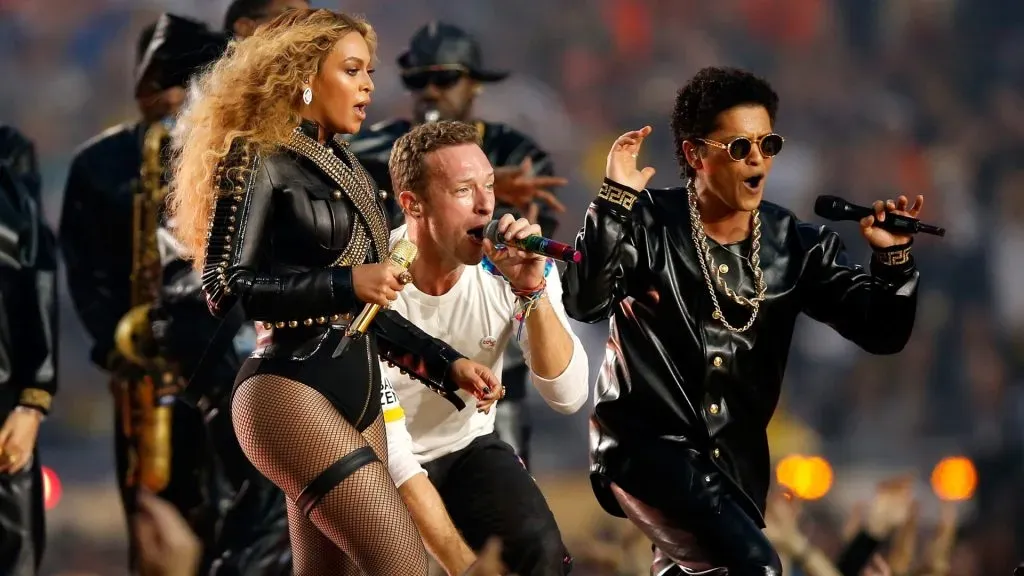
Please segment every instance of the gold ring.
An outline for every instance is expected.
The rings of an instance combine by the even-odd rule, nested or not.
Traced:
[[[412,283],[414,279],[411,273],[407,270],[401,273],[398,277],[399,282],[404,285]]]
[[[500,394],[499,399],[503,399],[504,398],[506,394],[506,390],[502,384],[500,391]]]
[[[20,459],[20,455],[14,452],[4,452],[2,456],[3,456],[3,460],[4,464],[11,465],[15,463]]]

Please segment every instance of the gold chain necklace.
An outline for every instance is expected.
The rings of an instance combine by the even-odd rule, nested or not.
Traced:
[[[697,192],[692,180],[688,187],[691,226],[694,243],[697,250],[705,282],[710,294],[714,309],[712,317],[722,323],[729,331],[741,333],[750,329],[757,318],[759,307],[765,296],[766,286],[761,268],[759,255],[761,232],[761,222],[757,208],[752,212],[753,230],[748,264],[752,270],[757,294],[752,300],[738,294],[728,286],[717,270],[707,240],[706,234],[700,218],[697,202]],[[714,274],[718,285],[722,288],[725,294],[738,304],[751,309],[751,315],[747,323],[739,328],[732,326],[725,318],[718,301],[714,284],[711,279],[711,274]]]

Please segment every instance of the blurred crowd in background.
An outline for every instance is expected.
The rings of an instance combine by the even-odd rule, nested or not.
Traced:
[[[510,123],[553,152],[558,173],[572,182],[557,192],[566,206],[557,237],[571,240],[604,173],[605,155],[615,135],[650,123],[654,128],[641,160],[658,169],[653,186],[679,184],[668,121],[676,90],[703,65],[736,65],[768,77],[782,97],[777,129],[787,140],[767,186],[767,196],[811,221],[814,197],[831,193],[862,204],[903,194],[926,196],[923,220],[947,227],[946,238],[918,237],[914,248],[924,279],[915,335],[902,355],[872,358],[810,320],[798,329],[779,413],[772,427],[773,454],[804,453],[823,456],[834,472],[825,497],[802,503],[803,531],[826,550],[837,551],[860,501],[869,501],[880,479],[910,473],[917,526],[926,540],[947,517],[929,482],[933,467],[945,456],[964,455],[976,466],[978,482],[971,498],[957,504],[951,575],[1008,575],[1024,554],[1024,165],[1024,2],[1009,0],[521,0],[512,3],[471,0],[331,0],[312,5],[365,14],[378,31],[380,45],[371,121],[409,113],[410,102],[399,81],[395,59],[414,30],[433,18],[455,23],[480,37],[487,66],[514,71],[508,81],[488,86],[476,105],[478,117]],[[211,0],[0,0],[0,121],[14,125],[35,141],[42,163],[46,214],[55,224],[69,159],[77,146],[106,127],[137,116],[131,92],[136,38],[163,10],[200,19],[219,29],[226,1]],[[111,400],[103,376],[88,364],[88,343],[65,294],[62,300],[61,391],[41,438],[42,456],[63,482],[63,500],[51,511],[47,574],[123,574],[123,525],[113,477]],[[579,574],[634,574],[643,561],[602,556],[601,544],[632,538],[621,524],[599,511],[587,484],[587,410],[566,418],[537,405],[533,465],[574,552]],[[596,371],[607,330],[603,325],[577,326]],[[854,256],[866,262],[866,249],[852,224],[837,224]]]

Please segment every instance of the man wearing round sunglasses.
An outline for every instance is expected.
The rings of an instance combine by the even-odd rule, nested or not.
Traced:
[[[871,225],[891,213],[917,217],[924,200],[919,195],[912,204],[904,197],[874,204],[875,215],[861,221],[861,233],[873,250],[869,271],[848,261],[840,236],[827,228],[799,221],[789,210],[763,200],[765,184],[784,141],[774,130],[779,98],[767,82],[741,70],[706,67],[678,93],[671,123],[685,187],[644,189],[655,169],[638,169],[637,158],[651,127],[625,133],[614,143],[608,157],[605,183],[588,211],[576,245],[584,254],[581,263],[568,265],[563,276],[565,309],[577,321],[595,322],[612,317],[607,357],[598,382],[592,424],[592,484],[605,511],[631,520],[655,543],[655,574],[683,574],[701,570],[733,576],[781,575],[778,556],[761,531],[770,477],[766,427],[776,407],[797,315],[801,312],[827,324],[871,354],[898,354],[913,331],[919,274],[910,253],[911,239]]]
[[[383,191],[392,189],[388,166],[391,149],[395,141],[417,124],[441,120],[457,120],[471,122],[478,128],[482,149],[495,169],[494,193],[495,198],[494,219],[507,214],[538,223],[544,236],[553,236],[558,223],[557,214],[565,209],[550,189],[565,184],[566,180],[556,176],[551,158],[532,139],[504,124],[471,119],[474,100],[485,84],[502,81],[509,72],[488,70],[483,66],[480,46],[474,37],[454,25],[435,21],[421,28],[413,35],[408,48],[398,59],[403,83],[413,96],[413,120],[397,119],[381,122],[358,134],[351,141],[350,147]],[[529,371],[518,346],[512,345],[507,350],[502,377],[507,393],[497,417],[496,427],[503,440],[510,443],[528,468],[530,426],[525,400]],[[402,211],[393,195],[386,198],[393,230],[405,222]]]

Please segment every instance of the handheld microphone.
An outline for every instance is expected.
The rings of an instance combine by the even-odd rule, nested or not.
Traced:
[[[493,220],[481,228],[470,230],[471,234],[478,238],[490,240],[495,246],[500,245],[510,246],[530,253],[542,255],[560,261],[578,263],[582,260],[582,254],[572,246],[549,239],[539,235],[532,235],[522,239],[506,240],[498,230],[498,220]]]
[[[349,326],[344,336],[331,356],[336,358],[342,355],[349,344],[353,339],[357,339],[365,335],[371,323],[381,308],[380,304],[367,304]],[[389,257],[389,263],[398,266],[404,270],[408,269],[417,256],[418,250],[415,244],[404,238],[396,243]]]
[[[853,204],[836,196],[822,195],[817,198],[814,209],[816,215],[831,221],[858,221],[864,218],[876,214],[872,208]],[[914,218],[887,212],[884,221],[880,221],[876,218],[873,225],[897,234],[909,234],[924,233],[942,237],[946,234],[945,228],[925,224]]]

